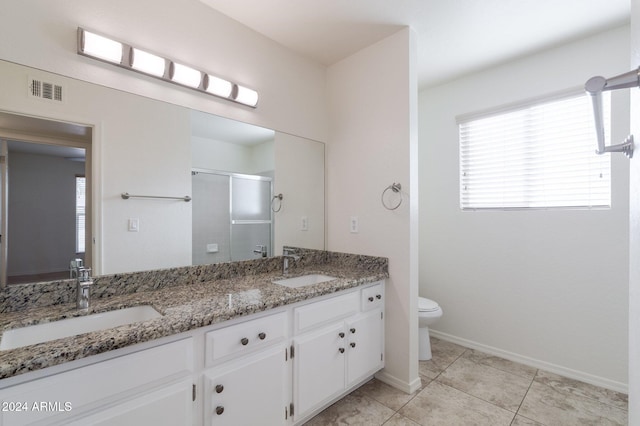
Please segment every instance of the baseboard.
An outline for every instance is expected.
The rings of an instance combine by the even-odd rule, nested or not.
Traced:
[[[420,377],[410,382],[403,381],[394,376],[388,374],[385,370],[381,370],[380,372],[376,373],[374,377],[382,382],[387,384],[408,394],[411,394],[420,389],[422,385]]]
[[[497,356],[505,359],[523,364],[587,383],[627,394],[628,394],[628,384],[612,380],[602,377],[564,367],[518,354],[482,344],[445,333],[430,329],[430,335],[439,339],[453,343],[472,349],[476,349],[482,352]]]

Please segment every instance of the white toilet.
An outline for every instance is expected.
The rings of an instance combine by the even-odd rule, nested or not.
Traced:
[[[419,297],[419,360],[423,361],[430,360],[432,356],[429,334],[429,330],[428,326],[434,323],[442,316],[443,312],[440,306],[434,301],[423,297]]]

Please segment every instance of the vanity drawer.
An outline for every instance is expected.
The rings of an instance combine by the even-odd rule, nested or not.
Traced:
[[[321,301],[309,304],[295,309],[294,313],[295,323],[295,332],[305,331],[313,327],[331,322],[354,314],[360,312],[359,301],[360,291],[353,291],[353,292]]]
[[[282,312],[206,333],[206,362],[208,366],[220,359],[233,354],[241,354],[285,339],[287,332],[287,317],[286,312]]]
[[[366,311],[377,308],[383,305],[384,301],[384,287],[382,282],[373,286],[366,288],[362,290],[362,310]]]

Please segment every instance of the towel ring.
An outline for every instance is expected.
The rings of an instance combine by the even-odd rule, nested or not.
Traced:
[[[280,211],[282,207],[282,203],[283,197],[282,193],[281,193],[272,197],[271,204],[271,210],[274,212],[278,212]],[[274,202],[277,198],[279,200],[278,207],[276,210],[274,207]]]
[[[403,198],[402,199],[401,184],[399,183],[393,183],[393,184],[386,187],[381,196],[381,201],[384,207],[389,210],[394,210],[396,209],[402,204]],[[399,194],[399,200],[395,206],[390,206],[386,204],[384,199],[385,195],[390,189],[393,193],[395,193]]]

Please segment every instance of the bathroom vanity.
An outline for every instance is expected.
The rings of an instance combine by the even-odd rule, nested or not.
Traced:
[[[291,278],[319,273],[336,279],[295,287],[273,283],[282,279],[281,258],[232,263],[215,266],[205,274],[203,267],[192,267],[186,274],[192,281],[176,284],[155,276],[166,284],[159,289],[119,294],[99,293],[87,315],[129,306],[151,305],[162,315],[158,318],[0,352],[0,393],[2,425],[41,424],[152,424],[237,425],[242,424],[293,425],[300,424],[331,403],[364,382],[384,366],[384,279],[388,276],[386,259],[312,251],[308,251],[291,271]],[[2,329],[49,321],[75,315],[68,303],[54,306],[33,307],[3,314]]]

